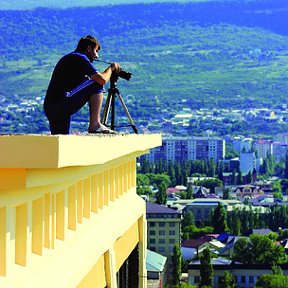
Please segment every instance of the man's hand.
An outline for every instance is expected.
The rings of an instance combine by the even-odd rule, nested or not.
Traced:
[[[122,68],[121,67],[118,63],[114,62],[110,65],[111,68],[113,73],[119,74]]]

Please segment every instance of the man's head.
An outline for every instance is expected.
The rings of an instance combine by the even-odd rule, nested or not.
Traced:
[[[81,38],[79,41],[75,51],[85,54],[89,59],[92,63],[93,60],[98,58],[98,52],[101,48],[100,43],[96,38],[90,35],[88,35],[86,36]]]

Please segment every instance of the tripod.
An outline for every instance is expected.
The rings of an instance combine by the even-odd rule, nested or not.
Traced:
[[[125,112],[129,120],[130,124],[129,126],[131,126],[135,134],[138,134],[138,132],[135,124],[130,114],[118,89],[116,85],[118,78],[116,75],[114,78],[113,74],[110,80],[110,87],[108,90],[108,95],[104,108],[101,120],[101,123],[105,125],[105,126],[109,126],[112,130],[115,130],[115,98],[118,96]],[[109,116],[110,110],[111,108],[111,124],[107,125],[108,118]]]

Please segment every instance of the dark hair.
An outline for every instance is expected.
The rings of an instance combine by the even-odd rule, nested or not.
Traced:
[[[88,46],[92,46],[91,47],[93,50],[96,46],[97,45],[99,46],[99,50],[101,49],[100,42],[94,37],[90,35],[88,35],[86,36],[81,38],[79,41],[75,51],[81,52],[85,52]]]

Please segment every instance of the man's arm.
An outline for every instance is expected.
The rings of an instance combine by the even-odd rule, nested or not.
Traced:
[[[90,77],[92,80],[101,85],[105,85],[110,79],[113,72],[118,73],[119,73],[121,68],[119,64],[117,63],[112,63],[111,65],[106,68],[104,72],[101,73],[99,72],[96,73]]]

